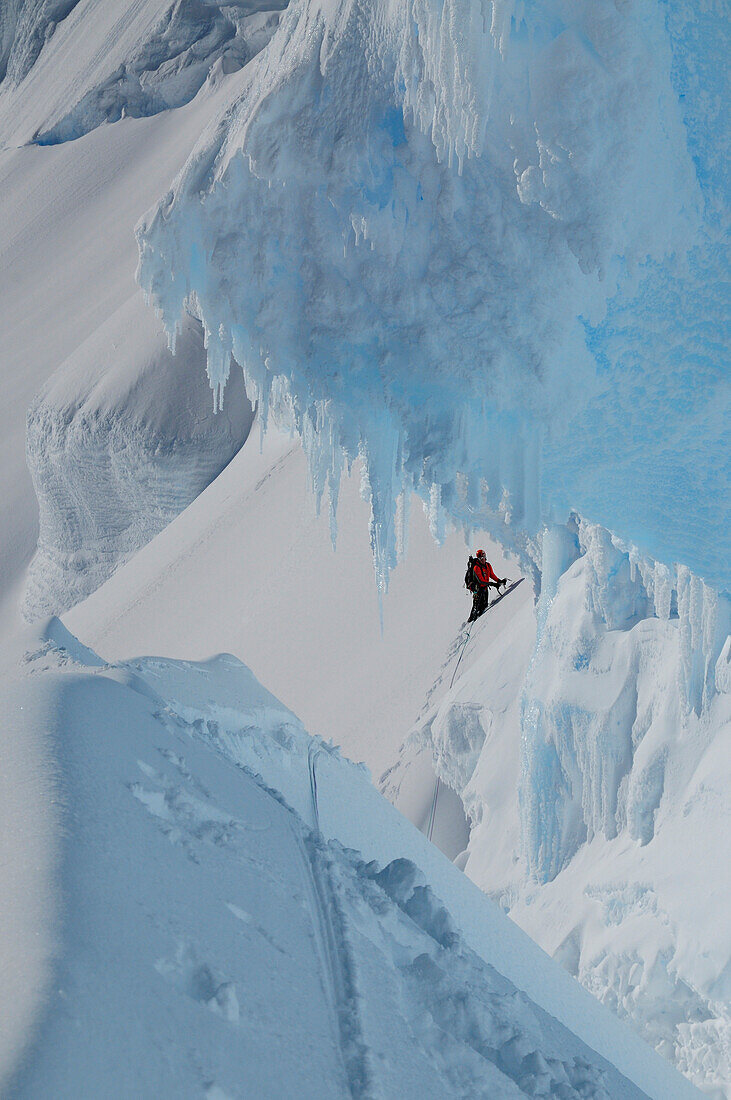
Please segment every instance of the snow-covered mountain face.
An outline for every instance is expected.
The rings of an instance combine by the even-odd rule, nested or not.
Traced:
[[[198,55],[196,78],[185,94],[194,100],[171,112],[161,98],[149,106],[157,112],[138,119],[130,86],[133,58],[148,58],[140,78],[145,85],[175,70],[173,33],[183,20],[205,45],[204,29],[213,9],[181,4],[84,2],[61,20],[59,5],[26,4],[15,12],[3,4],[0,19],[18,18],[10,48],[17,62],[0,83],[0,201],[3,207],[0,240],[0,316],[6,389],[0,412],[0,453],[7,510],[12,519],[0,528],[0,603],[12,617],[23,598],[24,573],[37,545],[39,518],[25,456],[37,474],[45,567],[35,568],[27,614],[63,608],[89,592],[111,568],[168,520],[231,457],[233,440],[245,437],[246,412],[235,393],[222,423],[215,422],[201,364],[202,348],[172,361],[152,311],[146,311],[134,278],[136,260],[135,223],[168,185],[217,106],[230,63],[212,48],[207,61]],[[68,117],[83,121],[78,138],[53,145],[29,144]],[[58,463],[36,462],[41,420]],[[277,24],[249,4],[236,7],[237,17],[266,21],[266,38]],[[27,72],[18,59],[33,35],[43,45]],[[125,116],[116,125],[99,125],[106,117],[90,109],[99,99],[109,106],[109,120]],[[165,456],[175,452],[177,438],[180,470],[164,472]],[[106,466],[105,491],[95,490],[88,479]],[[157,27],[171,39],[144,53]],[[48,402],[39,401],[39,392],[59,368]],[[72,454],[79,463],[78,478],[69,469]],[[34,406],[26,442],[26,413]],[[99,381],[110,369],[116,383]],[[244,421],[230,431],[240,411]],[[43,18],[54,17],[46,34]],[[90,543],[80,548],[81,530]]]
[[[99,0],[9,0],[0,12],[0,123],[3,135],[1,145],[12,145],[31,140],[47,145],[75,139],[105,122],[114,122],[125,116],[149,116],[191,101],[215,68],[221,75],[238,70],[264,46],[275,29],[286,0],[235,0],[229,4],[197,0],[104,3]],[[95,33],[87,36],[83,30],[93,23]]]
[[[668,13],[661,4],[485,4],[477,0],[407,3],[311,0],[290,6],[269,46],[231,89],[231,103],[202,138],[172,190],[140,228],[140,278],[173,333],[186,303],[201,315],[208,333],[208,373],[217,396],[225,384],[231,350],[246,371],[250,393],[263,402],[290,400],[320,488],[337,485],[340,468],[360,450],[366,455],[374,512],[373,541],[377,573],[382,582],[397,557],[397,499],[414,485],[433,504],[435,533],[445,517],[468,522],[501,510],[510,518],[514,541],[574,508],[663,561],[683,561],[715,587],[729,586],[723,508],[728,470],[724,441],[729,389],[720,349],[723,342],[718,145],[723,121],[713,105],[724,33],[709,14],[696,21],[691,4]]]
[[[67,610],[99,587],[120,565],[178,515],[211,483],[246,441],[254,416],[244,394],[241,376],[235,377],[231,403],[220,416],[214,416],[205,380],[203,335],[198,321],[186,317],[177,356],[172,357],[154,316],[136,295],[95,332],[56,372],[36,397],[28,413],[27,458],[39,504],[40,528],[37,551],[29,567],[23,612],[30,620]]]
[[[41,536],[25,594],[31,616],[79,601],[126,559],[115,579],[75,612],[85,641],[97,636],[118,655],[148,650],[186,656],[229,648],[293,694],[358,759],[394,754],[416,692],[459,605],[420,539],[411,552],[412,579],[389,597],[399,627],[376,657],[378,616],[366,616],[359,557],[332,568],[320,531],[299,512],[299,459],[289,448],[254,470],[234,464],[191,509],[185,507],[235,454],[251,425],[237,370],[216,417],[202,378],[204,359],[219,408],[234,351],[252,401],[301,433],[317,494],[329,488],[334,513],[341,468],[363,458],[377,580],[382,588],[404,546],[412,488],[421,493],[438,540],[448,525],[490,529],[531,575],[538,607],[526,583],[475,629],[450,689],[458,645],[409,746],[383,786],[419,825],[430,817],[432,761],[453,799],[433,836],[453,856],[472,827],[458,864],[573,974],[711,1096],[726,1096],[729,1019],[728,859],[708,852],[728,836],[729,623],[727,510],[729,385],[724,362],[724,25],[713,5],[432,0],[301,0],[234,4],[47,0],[0,7],[0,122],[3,199],[0,284],[5,359],[15,383],[3,408],[3,466],[15,525],[1,532],[3,596],[31,555],[35,520],[19,470],[21,413],[29,406],[28,455],[41,509]],[[112,733],[121,753],[109,771],[93,728],[94,764],[73,789],[80,805],[101,782],[162,829],[141,902],[153,904],[171,836],[187,854],[241,824],[218,784],[202,808],[199,785],[209,766],[196,747],[196,776],[171,759],[148,764],[170,732],[161,716],[201,677],[217,699],[226,687],[206,669],[145,665],[168,682],[128,761],[124,742],[141,711],[136,698]],[[341,884],[360,966],[372,952],[374,906],[391,936],[407,936],[405,971],[387,946],[376,979],[411,1006],[442,984],[433,1019],[451,1026],[445,1060],[418,1069],[454,1084],[461,1065],[460,992],[438,974],[424,986],[410,950],[458,972],[476,999],[502,990],[430,944],[431,906],[405,934],[400,908],[414,908],[411,879],[374,882],[356,857],[313,845],[312,862]],[[201,1048],[236,1051],[244,971],[231,963],[238,950],[229,866],[219,852],[205,872],[227,913],[192,946],[148,944],[152,965],[135,971],[143,985],[166,980],[172,992],[148,1006],[234,1029],[230,1048],[208,1029]],[[519,1089],[571,1085],[572,1038],[558,1052],[541,1036],[525,1047],[521,1019],[504,1016],[516,1040],[491,1063]],[[22,1045],[47,962],[21,907],[10,915],[33,962],[12,986]],[[97,936],[109,898],[88,817],[75,842],[81,916],[94,893]],[[139,279],[176,337],[173,357],[133,285],[132,225],[156,195],[165,196],[141,225]],[[397,829],[385,856],[339,819],[331,835],[386,864],[409,846]],[[59,1041],[35,1067],[48,1093],[68,1037],[63,1008],[49,1023]],[[24,849],[32,900],[50,890],[46,854]],[[206,701],[197,699],[172,737],[211,735]],[[302,557],[271,595],[271,562],[292,545]],[[51,646],[28,664],[47,675],[78,660]],[[227,1054],[198,1086],[220,1097],[218,1081],[235,1074]],[[91,1021],[101,1005],[81,979],[74,1010]],[[435,1034],[415,1015],[402,1041],[429,1045]],[[269,736],[236,701],[226,721]],[[37,801],[54,770],[46,760],[27,785]],[[364,522],[350,485],[344,535]],[[28,710],[44,730],[58,720],[57,704]],[[141,555],[131,555],[183,508],[185,514]],[[20,747],[32,736],[12,697],[12,710]],[[69,968],[82,979],[96,964],[79,954]],[[485,1044],[503,1034],[477,1013]],[[105,673],[113,684],[137,675],[123,665]],[[235,764],[261,768],[258,745]],[[67,732],[86,729],[81,701]],[[244,491],[231,486],[240,469],[252,476]],[[247,779],[244,797],[253,806],[262,795]],[[483,911],[459,907],[462,928]],[[218,932],[229,948],[213,963]],[[374,1051],[388,1028],[373,1028]]]

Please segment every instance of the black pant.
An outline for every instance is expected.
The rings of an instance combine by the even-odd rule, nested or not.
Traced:
[[[487,610],[490,585],[478,587],[473,594],[473,606],[468,621],[473,621]]]

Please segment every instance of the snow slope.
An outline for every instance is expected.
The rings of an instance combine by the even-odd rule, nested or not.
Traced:
[[[3,148],[0,152],[0,321],[3,334],[2,359],[4,400],[0,405],[0,465],[8,520],[0,529],[0,599],[9,628],[14,624],[17,606],[22,600],[23,573],[34,552],[38,535],[38,510],[26,462],[26,412],[53,372],[80,348],[107,322],[110,346],[99,352],[96,365],[109,361],[115,350],[128,356],[127,371],[132,374],[131,355],[139,351],[141,371],[161,344],[153,317],[132,316],[123,336],[110,320],[117,311],[133,310],[132,300],[140,296],[134,278],[136,262],[135,223],[180,166],[211,113],[216,111],[222,80],[205,86],[192,104],[144,119],[126,118],[112,126],[102,126],[76,141],[48,147]],[[84,47],[102,53],[103,27],[82,23]],[[59,61],[54,71],[60,79],[74,71],[72,53],[64,68]],[[43,85],[49,97],[58,87],[50,77]],[[180,393],[168,393],[165,401],[175,408]],[[158,361],[169,372],[164,354]],[[145,332],[150,340],[142,346]]]
[[[245,446],[218,479],[174,522],[92,596],[63,617],[68,626],[110,660],[132,652],[158,652],[194,660],[221,649],[240,655],[318,735],[335,741],[351,759],[365,761],[376,777],[392,763],[405,731],[411,727],[461,617],[471,604],[461,585],[467,556],[463,540],[454,532],[440,549],[433,541],[420,507],[413,511],[408,559],[394,571],[381,625],[367,537],[368,503],[361,498],[357,474],[344,481],[340,500],[337,551],[333,551],[326,515],[318,517],[308,487],[307,465],[299,442],[272,430],[266,436],[260,454],[256,427]],[[416,822],[426,818],[433,780],[430,768],[409,815]],[[446,846],[455,856],[467,842],[463,829]],[[498,568],[509,571],[513,566],[485,542]]]
[[[516,1097],[549,1090],[553,1096],[609,1098],[691,1096],[693,1090],[580,989],[383,800],[360,770],[306,731],[237,660],[224,655],[199,665],[154,657],[106,667],[52,619],[46,642],[27,654],[24,691],[29,700],[45,696],[58,715],[53,743],[65,839],[60,870],[65,905],[62,944],[35,1046],[9,1085],[13,1097],[102,1095],[109,1091],[140,1096],[343,1096],[398,1095]]]
[[[124,0],[111,3],[95,0],[7,0],[0,17],[0,147],[22,145],[34,141],[50,145],[78,138],[105,122],[115,122],[125,116],[149,116],[190,102],[214,70],[220,76],[241,69],[266,43],[277,24],[279,12],[287,0],[243,0],[230,4],[191,0],[179,4],[164,0]]]

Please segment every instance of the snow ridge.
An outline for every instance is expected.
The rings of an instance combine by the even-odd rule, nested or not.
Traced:
[[[190,102],[210,75],[228,75],[243,67],[266,43],[276,28],[280,9],[288,0],[275,0],[265,5],[256,0],[244,5],[214,4],[188,0],[172,5],[164,13],[146,41],[141,42],[120,68],[111,74],[99,85],[88,90],[74,107],[56,123],[36,136],[38,144],[55,144],[77,138],[104,122],[116,122],[123,116],[144,117]]]
[[[4,143],[35,141],[44,146],[76,139],[105,122],[112,123],[125,116],[145,117],[189,103],[207,81],[216,82],[240,69],[266,45],[288,0],[237,0],[233,4],[203,0],[128,0],[111,4],[98,0],[79,5],[77,0],[10,0],[0,13],[0,116],[3,120]],[[101,49],[86,44],[87,28],[95,20],[95,35],[89,36]]]
[[[545,972],[536,987],[566,1013],[581,991],[556,981],[555,968],[476,890],[464,908],[465,879],[376,794],[363,772],[319,741],[321,772],[319,806],[325,833],[313,833],[303,818],[311,809],[307,760],[310,740],[297,720],[259,685],[241,663],[225,654],[204,664],[150,658],[107,667],[52,623],[54,642],[29,655],[28,690],[55,693],[58,702],[60,786],[74,813],[66,819],[65,888],[69,910],[58,974],[36,1048],[13,1083],[15,1096],[98,1094],[111,1073],[123,1092],[172,1087],[178,1093],[319,1096],[422,1095],[426,1097],[532,1096],[544,1091],[565,1099],[634,1100],[684,1093],[683,1083],[619,1032],[614,1037],[614,1055],[646,1083],[644,1092],[505,977],[506,967]],[[476,922],[493,963],[475,950],[438,894],[439,881],[463,917],[477,901]],[[367,858],[390,849],[423,854],[423,871],[410,857]],[[337,834],[360,837],[368,855],[342,846]],[[191,1058],[171,1058],[184,1036]],[[100,948],[112,934],[118,949],[113,954]],[[589,1014],[612,1024],[589,1000]],[[130,842],[137,857],[126,874]],[[535,957],[524,967],[521,950]]]

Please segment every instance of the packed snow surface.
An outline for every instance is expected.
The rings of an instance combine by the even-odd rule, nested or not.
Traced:
[[[287,406],[308,450],[317,488],[336,494],[342,465],[364,455],[373,508],[372,543],[379,580],[383,583],[399,552],[398,502],[414,485],[431,504],[436,536],[445,522],[512,524],[514,545],[548,518],[565,520],[571,508],[616,532],[659,561],[683,562],[715,588],[728,588],[729,380],[725,349],[727,292],[722,168],[716,149],[726,145],[720,108],[728,29],[720,9],[609,0],[515,4],[505,0],[302,0],[288,8],[267,48],[229,83],[229,103],[209,126],[172,188],[140,226],[140,279],[173,336],[186,304],[201,316],[207,333],[209,380],[220,403],[233,351],[261,408]]]
[[[53,741],[64,841],[59,871],[65,904],[61,944],[33,1047],[9,1086],[14,1097],[102,1095],[110,1089],[125,1095],[302,1097],[394,1095],[510,1098],[538,1094],[602,1100],[693,1095],[689,1086],[580,988],[377,794],[362,770],[305,729],[235,658],[223,655],[201,664],[148,657],[108,667],[52,619],[46,641],[26,654],[24,692],[28,700],[44,696],[56,712]]]

